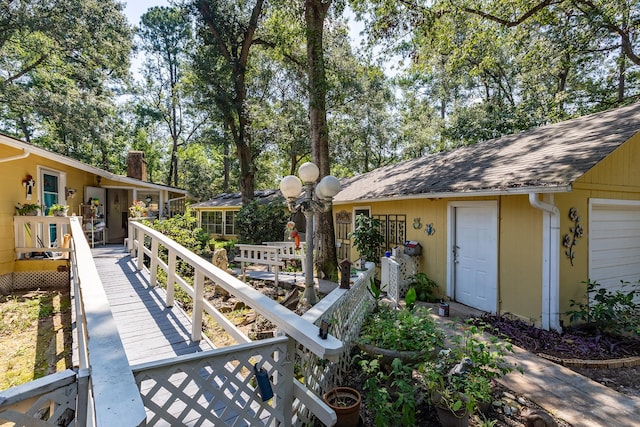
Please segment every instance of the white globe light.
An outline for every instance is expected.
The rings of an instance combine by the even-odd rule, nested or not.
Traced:
[[[319,169],[314,163],[310,162],[305,162],[299,167],[298,174],[303,183],[312,183],[316,181],[319,176]]]
[[[324,199],[328,199],[332,198],[340,191],[341,187],[339,180],[335,176],[328,175],[323,178],[316,187],[316,192],[319,198]]]
[[[297,177],[292,175],[288,175],[283,178],[280,183],[280,190],[285,198],[289,199],[293,199],[298,197],[302,189],[302,185],[301,181]]]

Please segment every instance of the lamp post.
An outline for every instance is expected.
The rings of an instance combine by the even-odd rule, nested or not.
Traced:
[[[340,184],[337,178],[330,175],[326,176],[316,185],[316,181],[319,176],[319,169],[313,162],[306,162],[299,167],[298,174],[300,178],[293,175],[288,175],[281,180],[280,187],[281,192],[288,202],[288,207],[291,212],[302,211],[305,217],[306,223],[305,239],[306,247],[305,272],[305,288],[302,299],[312,306],[319,301],[314,288],[313,257],[313,218],[315,212],[325,212],[331,209],[331,202],[333,198],[340,190]],[[304,188],[304,194],[302,200],[298,202],[299,195]],[[316,197],[314,201],[314,192]]]

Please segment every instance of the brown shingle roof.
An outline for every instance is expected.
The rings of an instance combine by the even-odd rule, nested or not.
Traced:
[[[535,190],[540,192],[557,190],[568,186],[640,130],[640,103],[586,116],[487,141],[447,152],[434,154],[377,169],[342,181],[343,188],[334,201],[338,203],[342,202],[372,200],[412,196],[423,197],[449,195],[469,195],[486,192],[523,193]]]
[[[190,205],[190,207],[195,208],[224,207],[235,207],[242,208],[242,195],[239,193],[222,193],[206,201]],[[258,190],[254,192],[254,199],[258,201],[258,203],[267,203],[279,197],[282,197],[279,190]]]

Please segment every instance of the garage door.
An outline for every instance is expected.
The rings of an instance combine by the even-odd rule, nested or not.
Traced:
[[[591,199],[590,204],[589,233],[589,277],[612,291],[621,289],[621,280],[634,283],[640,280],[640,201],[632,201],[597,199]]]

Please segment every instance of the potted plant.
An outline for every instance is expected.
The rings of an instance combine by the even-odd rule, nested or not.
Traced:
[[[54,204],[49,208],[49,215],[60,216],[66,216],[69,207],[68,205]]]
[[[38,214],[38,211],[42,209],[41,205],[37,204],[30,204],[26,203],[28,204],[17,204],[16,207],[16,211],[18,215],[23,216],[34,216]]]
[[[515,368],[504,359],[505,354],[512,351],[511,345],[500,341],[493,337],[487,338],[482,337],[483,327],[473,326],[462,326],[461,330],[452,337],[452,348],[442,350],[436,360],[427,362],[420,367],[431,394],[431,401],[437,410],[442,426],[467,426],[469,415],[478,410],[486,407],[486,403],[491,402],[492,392],[492,381],[511,371]]]
[[[355,219],[355,230],[348,235],[353,240],[353,244],[360,254],[361,257],[370,262],[379,263],[379,253],[381,245],[384,243],[384,237],[380,231],[380,220],[364,215],[358,215]]]
[[[355,427],[359,425],[360,419],[361,395],[357,390],[349,387],[336,387],[323,394],[323,401],[335,411],[337,416],[337,420],[336,427]]]

